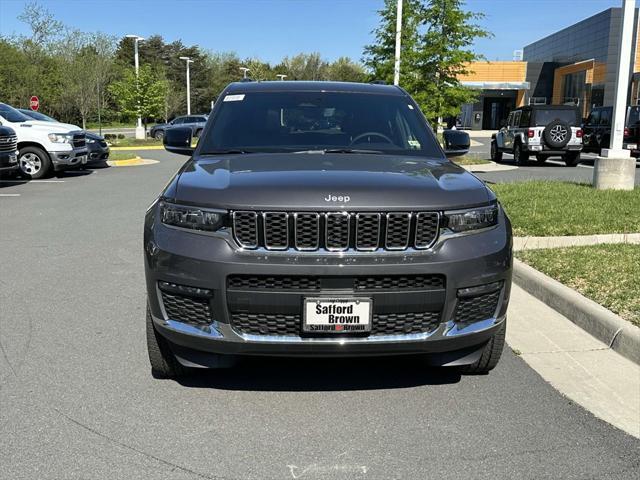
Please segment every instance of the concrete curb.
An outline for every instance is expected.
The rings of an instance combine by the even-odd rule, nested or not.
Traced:
[[[515,170],[519,168],[518,166],[498,164],[494,162],[487,163],[481,164],[460,165],[465,169],[471,172],[475,172],[479,173],[490,172],[502,171]],[[456,159],[453,159],[454,164]]]
[[[147,150],[164,150],[164,146],[127,146],[123,147],[110,147],[110,150],[115,151],[126,151]]]
[[[516,284],[534,296],[607,345],[612,349],[635,363],[640,365],[640,329],[607,309],[570,288],[514,258],[513,280]]]
[[[640,233],[619,233],[617,234],[606,234],[586,235],[572,236],[550,237],[537,237],[533,236],[525,237],[514,237],[514,251],[538,249],[566,247],[595,245],[604,244],[640,244]]]

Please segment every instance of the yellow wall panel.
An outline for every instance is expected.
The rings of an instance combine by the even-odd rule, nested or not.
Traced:
[[[523,82],[526,78],[526,68],[527,62],[511,61],[503,61],[485,62],[473,62],[467,65],[468,74],[459,76],[459,80],[463,81],[506,82]]]

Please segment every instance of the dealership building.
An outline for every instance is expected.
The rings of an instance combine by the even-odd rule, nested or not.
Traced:
[[[477,62],[469,65],[469,73],[459,78],[462,84],[478,90],[477,102],[463,106],[461,116],[463,128],[496,130],[514,107],[530,104],[576,104],[585,118],[593,106],[610,106],[614,104],[616,70],[621,32],[622,8],[611,8],[524,47],[516,56],[515,61]],[[632,50],[632,60],[629,66],[629,104],[637,105],[640,93],[638,86],[640,82],[640,54],[638,28],[638,9],[636,11]]]

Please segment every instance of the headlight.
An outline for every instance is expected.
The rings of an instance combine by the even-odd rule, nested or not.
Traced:
[[[489,227],[497,225],[498,219],[498,204],[485,207],[481,207],[465,210],[449,212],[445,212],[445,216],[448,228],[454,232],[463,232],[471,230],[475,230]]]
[[[51,142],[56,143],[71,143],[72,135],[68,134],[50,133],[52,134],[48,134],[48,137]]]
[[[91,144],[96,143],[96,140],[91,138],[86,138],[86,142],[87,144]]]
[[[225,214],[221,212],[213,211],[196,207],[190,207],[162,202],[160,206],[160,214],[162,223],[177,227],[195,230],[208,231],[217,231],[222,225],[224,220]]]

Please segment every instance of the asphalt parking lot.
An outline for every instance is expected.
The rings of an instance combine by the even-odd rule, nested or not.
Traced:
[[[143,279],[142,222],[145,210],[185,158],[158,151],[144,151],[141,155],[161,162],[146,166],[98,169],[68,174],[42,182],[0,181],[0,471],[2,479],[125,479],[148,478],[177,479],[423,479],[499,479],[630,479],[637,475],[639,441],[598,419],[557,392],[508,348],[497,368],[488,376],[462,377],[450,371],[428,370],[414,357],[352,360],[312,360],[252,359],[234,369],[196,375],[180,382],[156,380],[150,376],[144,333],[145,288]],[[525,167],[541,171],[591,173],[587,168]],[[524,168],[513,171],[529,175]]]

